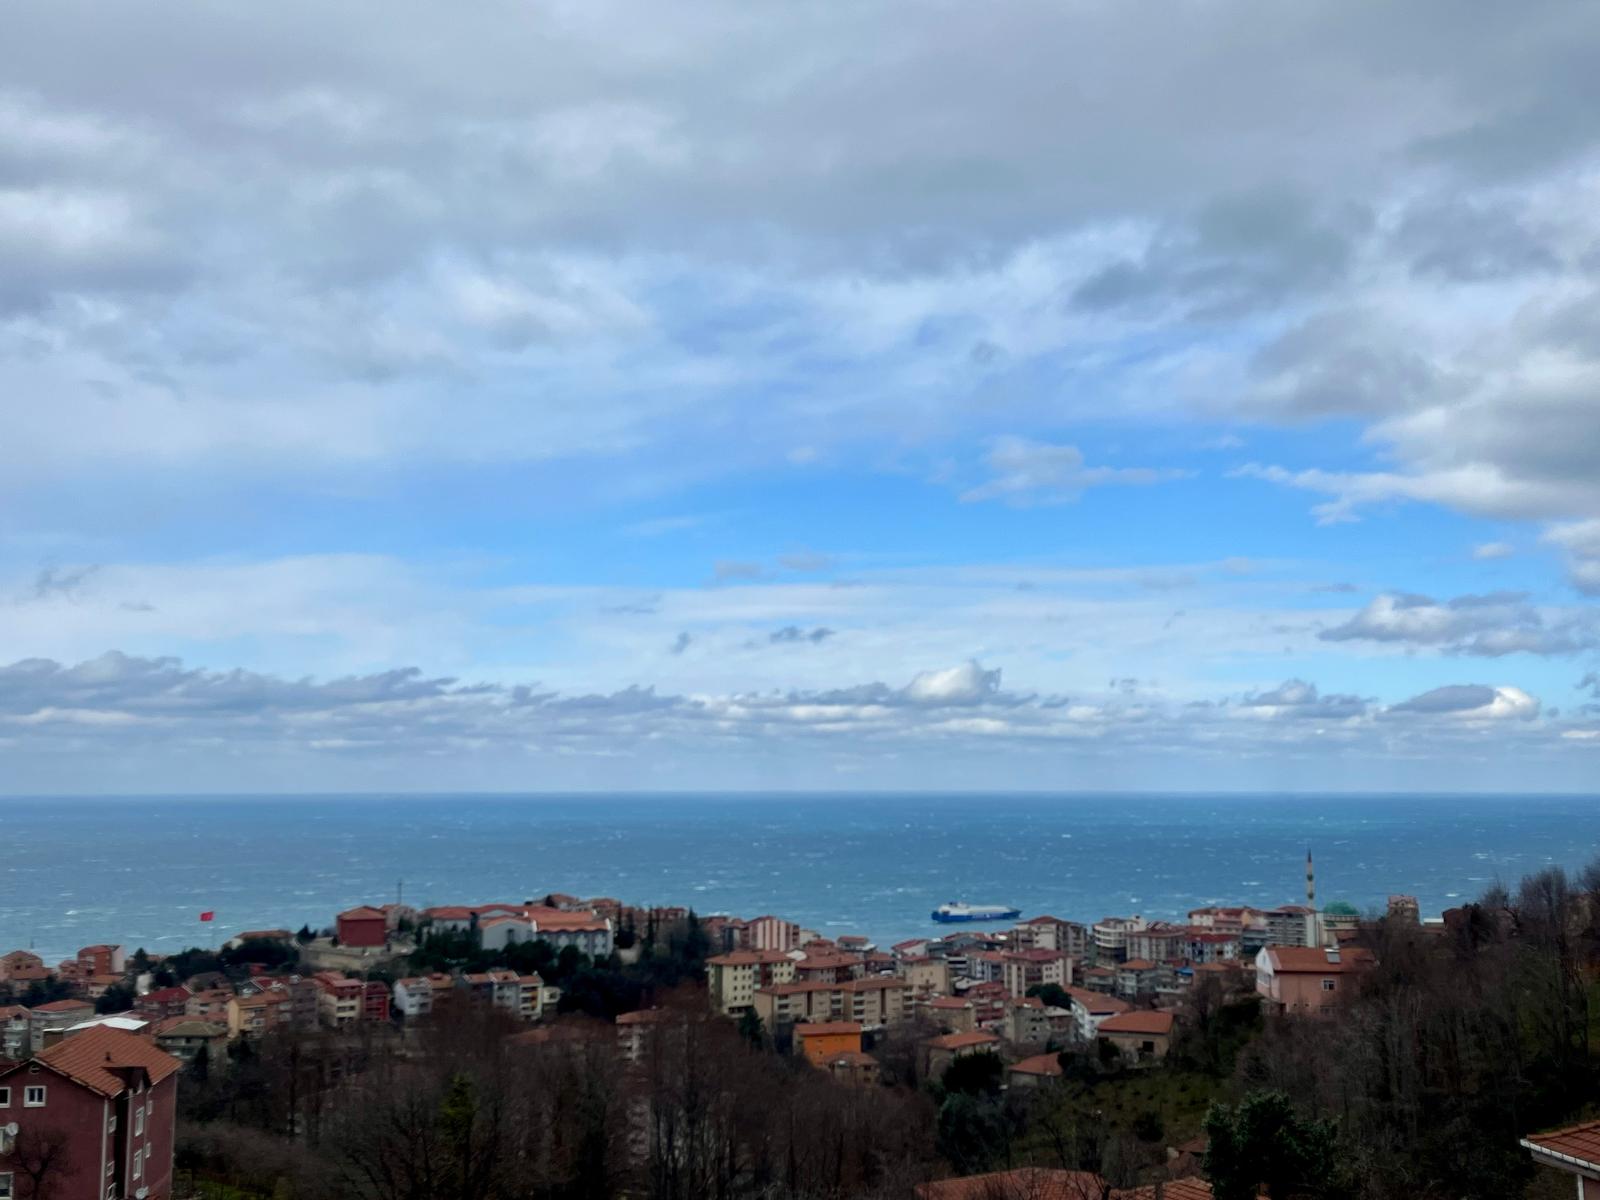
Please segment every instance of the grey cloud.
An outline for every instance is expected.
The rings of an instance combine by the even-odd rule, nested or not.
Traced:
[[[1434,396],[1443,384],[1438,368],[1414,347],[1414,343],[1377,314],[1347,310],[1318,312],[1279,335],[1256,354],[1252,367],[1256,387],[1244,399],[1245,407],[1291,419],[1344,415],[1371,416],[1405,410]]]
[[[1239,314],[1262,305],[1278,303],[1291,294],[1326,287],[1344,273],[1355,238],[1365,230],[1371,219],[1357,209],[1319,213],[1305,197],[1283,189],[1269,189],[1211,200],[1187,221],[1159,232],[1141,258],[1125,260],[1109,266],[1079,285],[1071,298],[1076,305],[1094,310],[1153,304],[1175,304],[1200,317],[1213,318]]]
[[[1268,709],[1284,715],[1325,720],[1354,718],[1365,715],[1369,707],[1368,701],[1354,695],[1342,694],[1321,694],[1315,684],[1298,679],[1290,679],[1269,691],[1245,696],[1239,703],[1245,708]]]
[[[1467,712],[1484,708],[1492,704],[1496,698],[1496,689],[1482,685],[1446,685],[1429,691],[1393,706],[1392,711],[1430,714]]]
[[[1475,283],[1556,270],[1562,265],[1551,245],[1551,233],[1533,228],[1527,218],[1504,204],[1494,205],[1470,199],[1451,198],[1427,201],[1409,209],[1394,235],[1395,250],[1410,257],[1411,269],[1419,275],[1438,277],[1450,282]]]
[[[1441,602],[1424,595],[1383,593],[1343,623],[1318,634],[1322,641],[1365,641],[1441,648],[1449,652],[1493,658],[1509,654],[1564,655],[1582,652],[1600,645],[1600,620],[1588,610],[1548,617],[1521,593],[1501,592],[1457,597]]]
[[[788,570],[805,573],[825,571],[832,568],[836,562],[832,556],[808,551],[801,551],[781,555],[778,560],[780,566]]]
[[[1082,452],[1074,445],[1048,443],[1012,435],[993,438],[983,459],[993,478],[960,494],[964,503],[999,499],[1017,506],[1064,503],[1076,500],[1086,488],[1109,485],[1146,486],[1183,477],[1187,472],[1167,469],[1087,467]]]
[[[767,637],[770,644],[799,644],[803,643],[818,644],[834,635],[834,630],[823,627],[816,627],[809,630],[804,630],[797,626],[789,625],[774,631]]]
[[[100,570],[98,563],[78,567],[64,568],[54,564],[47,564],[38,571],[31,584],[26,599],[33,601],[48,601],[56,599],[77,599],[81,594],[86,582]]]
[[[765,572],[759,563],[731,560],[719,560],[714,564],[713,573],[716,581],[752,580],[761,578]]]
[[[686,651],[693,641],[692,635],[685,631],[680,631],[676,637],[670,649],[670,653],[674,655],[680,655]]]

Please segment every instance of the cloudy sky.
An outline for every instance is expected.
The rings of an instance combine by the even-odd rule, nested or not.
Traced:
[[[1583,3],[1177,3],[1158,22],[1121,3],[640,5],[568,3],[193,5],[42,0],[7,7],[0,60],[0,791],[830,787],[1592,790],[1600,769],[1600,13]]]

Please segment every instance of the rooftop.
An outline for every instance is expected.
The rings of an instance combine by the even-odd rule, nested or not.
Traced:
[[[140,1068],[148,1075],[152,1085],[159,1083],[180,1069],[180,1061],[143,1038],[112,1028],[98,1027],[64,1040],[36,1056],[36,1061],[104,1096],[113,1097],[122,1094],[127,1084],[114,1072],[119,1069]]]
[[[1056,1077],[1062,1075],[1062,1070],[1057,1053],[1047,1053],[1024,1058],[1010,1066],[1010,1072],[1045,1077]]]
[[[1538,1155],[1559,1160],[1569,1165],[1585,1167],[1594,1170],[1600,1170],[1600,1121],[1593,1121],[1523,1138],[1521,1144]]]
[[[1101,1034],[1117,1033],[1162,1035],[1172,1033],[1175,1018],[1171,1012],[1142,1010],[1127,1012],[1108,1018],[1100,1023],[1098,1030]]]
[[[850,1021],[830,1021],[828,1022],[800,1023],[793,1027],[794,1036],[803,1038],[808,1037],[859,1035],[864,1031],[861,1023]]]
[[[1101,1200],[1106,1195],[1103,1181],[1091,1172],[1034,1168],[1021,1168],[1012,1170],[918,1184],[914,1189],[917,1200],[993,1200],[997,1197],[1015,1197],[1030,1200]]]

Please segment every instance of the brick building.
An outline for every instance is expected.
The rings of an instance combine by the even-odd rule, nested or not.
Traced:
[[[63,1139],[62,1173],[50,1183],[52,1200],[89,1200],[141,1196],[149,1200],[166,1200],[171,1196],[178,1060],[144,1038],[106,1027],[88,1029],[0,1073],[0,1126],[18,1125],[13,1145],[26,1145],[29,1138]],[[0,1157],[0,1195],[19,1194],[20,1175]]]

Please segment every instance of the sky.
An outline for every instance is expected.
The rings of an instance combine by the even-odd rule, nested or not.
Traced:
[[[212,4],[25,0],[7,7],[0,45],[0,793],[772,789],[1588,791],[1600,774],[1600,8],[1580,3],[1177,2],[1160,19],[1113,2],[737,3]]]

